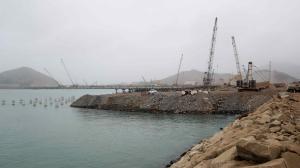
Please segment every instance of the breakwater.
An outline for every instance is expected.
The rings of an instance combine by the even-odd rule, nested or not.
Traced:
[[[136,111],[159,112],[184,113],[206,113],[227,114],[225,113],[234,114],[238,114],[243,113],[254,110],[261,105],[272,98],[275,92],[240,92],[218,91],[213,92],[205,93],[198,93],[194,95],[186,95],[182,96],[180,92],[161,92],[153,94],[137,93],[132,93],[101,95],[85,95],[81,97],[70,105],[73,107],[81,108],[102,109],[108,110],[129,111]]]
[[[243,116],[236,120],[221,131],[217,133],[211,138],[203,140],[188,151],[181,155],[179,159],[171,162],[167,167],[176,168],[233,168],[237,167],[250,168],[298,168],[300,161],[300,94],[291,94],[290,96],[286,95],[272,98],[270,101],[261,106],[255,111]]]

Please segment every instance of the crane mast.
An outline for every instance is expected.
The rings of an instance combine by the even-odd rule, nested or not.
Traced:
[[[179,75],[182,63],[183,57],[183,53],[181,56],[179,65],[177,74],[176,81],[175,85],[178,86]]]
[[[145,80],[144,76],[142,76],[142,79],[144,83],[147,83],[146,78]]]
[[[61,62],[66,73],[70,81],[73,86],[75,85],[69,72],[62,58],[61,61]]]
[[[217,28],[217,18],[216,16],[213,29],[213,33],[211,43],[209,55],[208,67],[208,71],[206,73],[204,79],[203,77],[203,82],[204,86],[211,86],[213,81],[213,61],[215,49],[216,38]]]
[[[240,66],[238,53],[236,44],[235,39],[234,35],[233,37],[232,35],[232,42],[234,53],[236,64],[237,71],[238,75],[237,79],[240,80],[242,80],[243,79]]]
[[[47,74],[49,76],[57,82],[59,86],[61,86],[60,82],[54,78],[52,74],[49,72],[47,68],[44,68],[44,70]]]

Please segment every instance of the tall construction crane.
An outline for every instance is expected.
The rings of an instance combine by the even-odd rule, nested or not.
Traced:
[[[183,59],[183,54],[181,54],[180,61],[177,74],[175,85],[178,86],[179,75],[182,63]]]
[[[44,68],[44,70],[47,74],[49,76],[57,82],[59,86],[62,86],[60,82],[54,78],[50,72],[49,72],[47,68]]]
[[[147,83],[146,78],[145,80],[144,76],[142,76],[142,79],[144,83]]]
[[[211,43],[209,55],[208,67],[208,71],[206,72],[204,77],[203,80],[203,85],[206,86],[211,86],[213,81],[213,61],[215,49],[216,38],[217,30],[217,22],[218,18],[216,16],[213,29],[213,33]]]
[[[70,81],[73,86],[75,86],[75,85],[69,72],[62,58],[61,59],[61,63]]]
[[[240,66],[238,53],[236,43],[235,38],[236,37],[232,36],[232,42],[234,53],[236,63],[237,73],[238,73],[237,76],[237,80],[242,80],[243,78],[241,71],[241,67]]]

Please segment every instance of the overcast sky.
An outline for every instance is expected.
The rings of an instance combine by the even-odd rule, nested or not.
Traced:
[[[81,84],[85,80],[89,83],[97,82],[103,84],[121,82],[140,81],[142,74],[147,80],[154,79],[159,79],[167,76],[176,73],[181,53],[184,54],[182,70],[198,69],[204,72],[207,68],[207,63],[214,19],[217,15],[219,19],[214,65],[217,72],[223,72],[236,73],[235,64],[230,36],[235,34],[240,57],[241,64],[246,64],[250,59],[258,66],[267,65],[270,59],[274,62],[285,62],[299,66],[300,14],[300,0],[149,0],[0,0],[0,71],[16,68],[22,66],[28,66],[44,73],[44,68],[48,69],[53,76],[61,82],[68,83],[68,79],[59,60],[63,58],[74,80]]]

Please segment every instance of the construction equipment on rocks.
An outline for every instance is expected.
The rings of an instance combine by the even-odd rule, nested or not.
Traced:
[[[65,64],[63,59],[61,57],[61,63],[70,81],[72,85],[72,87],[77,87],[77,86],[74,82]]]
[[[183,57],[183,53],[181,56],[179,65],[176,79],[175,86],[178,86],[179,75],[182,63]]]
[[[234,53],[236,64],[237,71],[238,75],[237,73],[237,78],[238,80],[242,80],[243,79],[241,71],[241,67],[240,66],[238,53],[236,44],[235,39],[235,38],[236,37],[232,36],[232,42]]]
[[[211,86],[213,81],[213,61],[215,49],[216,38],[217,30],[217,22],[218,18],[216,16],[213,29],[213,33],[211,42],[210,51],[209,55],[208,68],[207,72],[205,72],[205,75],[203,79],[203,85],[207,87]]]
[[[288,90],[286,91],[290,92],[294,92],[294,93],[296,92],[300,92],[300,81],[296,82],[294,82],[288,85]]]

